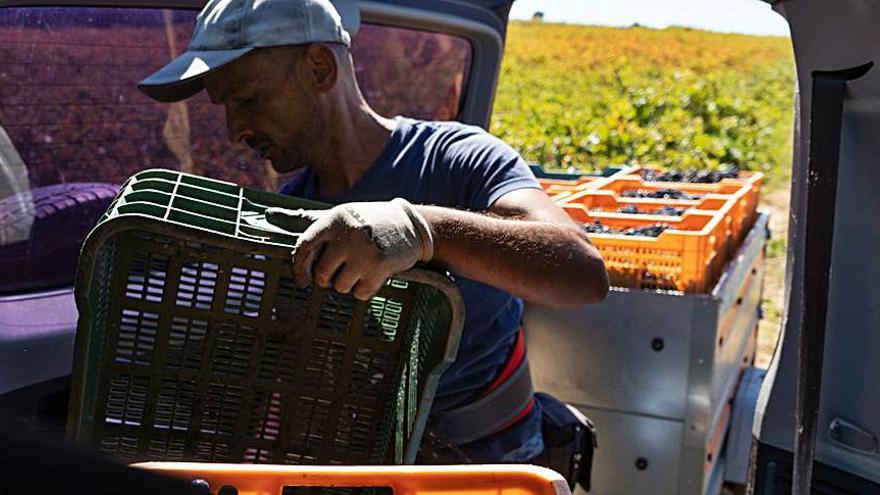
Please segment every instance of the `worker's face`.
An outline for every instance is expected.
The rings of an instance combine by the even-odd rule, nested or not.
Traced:
[[[320,91],[309,81],[304,52],[293,47],[281,47],[258,50],[221,68],[205,77],[204,84],[213,103],[224,105],[229,139],[233,143],[243,142],[259,153],[262,158],[269,160],[276,171],[284,173],[310,164],[325,134],[319,101]]]

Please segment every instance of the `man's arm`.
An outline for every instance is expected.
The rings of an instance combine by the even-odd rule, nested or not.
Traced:
[[[584,230],[580,228],[542,191],[535,189],[520,189],[505,194],[492,205],[488,215],[435,206],[416,206],[431,228],[434,239],[434,254],[432,265],[445,268],[459,275],[491,285],[536,304],[557,308],[598,302],[604,299],[608,290],[608,278],[601,255],[590,242]]]
[[[341,293],[351,293],[362,300],[372,297],[388,278],[430,258],[431,263],[450,270],[457,274],[504,290],[537,304],[553,307],[563,307],[601,301],[607,293],[608,281],[601,256],[582,231],[543,192],[536,189],[522,189],[506,193],[494,203],[487,214],[473,213],[444,207],[414,206],[402,200],[386,202],[348,203],[323,211],[270,209],[265,216],[272,223],[292,231],[302,231],[293,254],[292,265],[294,280],[301,288],[313,282],[323,289],[332,286]]]

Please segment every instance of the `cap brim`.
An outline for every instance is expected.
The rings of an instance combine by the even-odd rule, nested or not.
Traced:
[[[182,54],[138,84],[138,88],[149,97],[162,102],[175,102],[193,96],[204,88],[201,79],[210,72],[252,51],[254,46],[230,50],[188,51]]]

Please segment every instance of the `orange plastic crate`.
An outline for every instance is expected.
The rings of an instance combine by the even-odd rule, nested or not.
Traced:
[[[729,195],[738,193],[749,183],[735,179],[726,179],[720,182],[711,184],[693,183],[649,182],[642,179],[637,175],[627,174],[614,176],[593,190],[603,190],[612,191],[619,195],[626,191],[639,189],[653,191],[664,189],[672,189],[695,195],[705,196],[711,194],[725,194]],[[624,200],[637,198],[624,198]]]
[[[725,179],[717,183],[710,184],[692,183],[654,182],[643,181],[640,175],[618,174],[613,175],[611,179],[591,189],[597,191],[611,191],[622,201],[630,202],[637,205],[646,200],[664,202],[661,204],[678,205],[689,204],[695,206],[699,206],[703,200],[722,198],[735,200],[730,206],[731,226],[731,237],[737,243],[742,240],[753,224],[757,214],[762,174],[756,172],[750,174],[747,179]],[[619,196],[625,191],[638,189],[654,191],[664,189],[672,189],[695,195],[701,195],[701,199],[693,200],[685,200],[642,198],[630,198]]]
[[[565,179],[543,178],[537,178],[538,182],[546,189],[554,187],[576,187],[594,181],[600,177],[592,176],[582,176],[576,179]]]
[[[719,211],[730,207],[731,198],[720,195],[709,195],[699,200],[678,200],[643,198],[630,198],[620,197],[612,191],[604,190],[582,190],[567,197],[561,203],[566,204],[577,204],[582,205],[593,213],[632,215],[624,213],[616,213],[619,209],[632,205],[636,207],[642,212],[651,212],[667,206],[671,206],[691,210]],[[670,216],[663,216],[664,219]]]
[[[239,495],[277,495],[283,493],[333,494],[386,493],[396,495],[571,495],[567,483],[560,475],[549,469],[528,465],[466,465],[442,466],[299,466],[156,462],[137,464],[133,466],[188,481],[201,480],[208,483],[211,494],[226,486],[234,487]],[[297,487],[310,487],[298,492]]]
[[[597,177],[584,176],[574,180],[539,178],[537,179],[544,190],[554,201],[558,202],[571,195],[583,190],[595,181]]]
[[[569,197],[582,191],[595,190],[600,188],[605,184],[617,177],[621,177],[631,174],[634,170],[638,170],[639,166],[625,166],[613,175],[605,177],[587,175],[581,176],[576,179],[539,178],[537,179],[549,196],[558,204],[562,204]]]
[[[611,234],[589,234],[590,239],[602,254],[612,285],[632,288],[677,290],[690,293],[708,293],[720,274],[727,256],[730,217],[719,212],[691,211],[680,217],[666,217],[622,214],[613,216],[590,212],[584,205],[564,204],[563,208],[573,220],[582,224],[600,221],[611,228],[622,229],[647,226],[656,223],[668,224],[669,228],[657,237],[631,236]]]
[[[757,209],[759,201],[760,189],[763,183],[763,176],[762,172],[746,171],[739,171],[739,178],[731,179],[724,179],[714,184],[696,184],[672,182],[653,181],[645,183],[658,185],[662,187],[675,189],[684,184],[712,186],[717,184],[724,186],[735,184],[742,185],[744,188],[742,196],[732,208],[732,212],[734,223],[733,232],[737,242],[741,241],[749,231],[757,216]],[[641,179],[642,171],[652,167],[636,166],[615,175],[617,176],[634,175]]]
[[[747,171],[739,171],[739,178],[728,179],[724,179],[718,183],[729,181],[742,181],[754,183],[760,186],[763,179],[763,175],[761,172]],[[650,170],[662,170],[656,167],[637,165],[627,170],[623,171],[625,175],[638,175],[641,179],[643,171]],[[664,184],[665,186],[687,184],[694,184],[692,183],[673,182],[655,181],[650,181],[650,183]],[[620,173],[615,175],[621,175]]]

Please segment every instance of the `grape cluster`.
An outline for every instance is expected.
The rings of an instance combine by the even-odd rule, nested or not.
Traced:
[[[642,189],[630,190],[626,190],[621,193],[621,197],[643,198],[666,199],[674,199],[693,200],[700,199],[702,195],[690,194],[677,190],[663,188],[665,189],[650,190]]]
[[[644,270],[642,273],[642,278],[639,285],[640,288],[650,290],[677,290],[678,288],[674,280],[661,273],[656,273],[649,270]]]
[[[656,210],[651,211],[639,210],[635,204],[630,204],[616,210],[620,213],[633,214],[647,214],[673,216],[680,216],[684,214],[686,210],[685,208],[680,208],[672,206],[664,206]]]
[[[680,208],[672,206],[664,206],[654,211],[653,214],[661,215],[676,216],[681,216],[688,210],[685,208]]]
[[[602,234],[613,234],[633,236],[657,237],[670,226],[659,223],[641,227],[635,227],[627,229],[616,229],[605,225],[600,221],[584,224],[584,228],[587,233]]]
[[[642,178],[647,181],[677,182],[694,183],[716,183],[727,178],[739,178],[739,168],[732,166],[719,170],[701,170],[694,168],[690,168],[686,170],[674,170],[664,171],[653,169],[646,169],[642,171]]]

